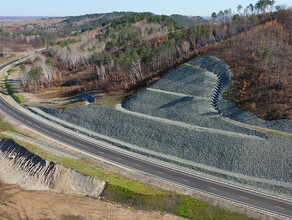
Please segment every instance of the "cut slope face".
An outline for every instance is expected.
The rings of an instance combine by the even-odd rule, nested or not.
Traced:
[[[99,197],[105,186],[105,182],[89,176],[84,175],[71,169],[62,166],[45,160],[38,156],[33,154],[12,140],[0,139],[0,174],[2,181],[8,184],[18,184],[28,190],[51,190],[68,194],[88,195],[95,197]]]
[[[186,167],[203,173],[239,183],[266,189],[291,196],[292,192],[291,187],[292,177],[289,172],[292,168],[292,139],[265,133],[232,123],[227,120],[222,120],[222,116],[231,116],[229,112],[238,112],[237,106],[231,106],[222,97],[223,92],[229,87],[232,79],[232,74],[227,64],[213,57],[199,57],[190,61],[140,93],[118,108],[113,109],[102,106],[79,106],[62,109],[50,109],[42,107],[36,112],[60,124],[65,124],[61,121],[67,121],[75,125],[74,129],[86,129],[94,132],[107,141],[114,144],[119,143],[119,147],[156,158]],[[81,131],[88,134],[86,130]]]
[[[213,97],[218,86],[218,79],[215,74],[198,69],[191,66],[182,66],[169,74],[161,80],[160,80],[127,102],[122,105],[128,110],[139,112],[145,114],[166,118],[178,121],[189,122],[190,119],[198,116],[207,115],[217,115],[217,111],[216,107],[213,103]]]
[[[245,123],[285,132],[292,133],[292,120],[286,120],[266,121],[259,118],[252,113],[238,109],[233,102],[223,99],[223,94],[230,86],[232,81],[233,75],[228,65],[217,58],[213,57],[197,57],[169,74],[165,77],[152,85],[122,105],[127,110],[154,116],[187,123],[197,125],[250,134],[253,134],[253,131],[232,125],[221,120],[218,116],[223,116]]]

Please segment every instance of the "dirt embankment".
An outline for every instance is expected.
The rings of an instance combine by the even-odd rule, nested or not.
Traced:
[[[0,220],[31,219],[46,219],[75,220],[124,219],[124,220],[137,219],[145,220],[152,219],[163,220],[178,219],[182,218],[156,212],[143,211],[103,201],[98,199],[104,188],[105,182],[89,176],[84,175],[75,171],[45,160],[40,157],[33,154],[12,140],[0,139]]]
[[[157,212],[142,211],[103,201],[88,197],[73,195],[69,195],[48,191],[34,191],[24,190],[16,185],[0,184],[0,220],[22,220],[26,219],[43,220],[43,219],[50,220],[127,220],[135,219],[144,220],[152,219],[161,220],[182,220],[182,218]]]
[[[89,176],[84,175],[71,169],[66,168],[63,166],[45,160],[38,156],[33,154],[12,140],[0,139],[0,175],[3,182],[9,184],[18,184],[25,189],[30,190],[50,190],[63,193],[70,194],[86,195],[94,197],[99,197],[105,186],[105,182]]]

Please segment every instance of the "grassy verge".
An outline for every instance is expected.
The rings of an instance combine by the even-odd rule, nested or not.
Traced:
[[[121,104],[130,94],[130,92],[118,92],[120,93],[115,93],[107,94],[101,97],[96,97],[96,102],[95,104],[99,105],[103,105],[114,108],[117,104]]]
[[[26,101],[20,96],[16,96],[14,93],[13,87],[12,86],[10,82],[6,79],[5,80],[5,86],[9,95],[17,102],[20,103],[22,103]]]
[[[18,71],[18,68],[15,66],[11,66],[13,67],[10,67],[8,71],[7,70],[8,75],[13,73],[14,72]]]
[[[5,78],[5,86],[9,95],[13,98],[16,102],[21,103],[25,102],[24,98],[20,96],[16,96],[14,92],[13,86],[12,85],[8,79],[9,75],[13,73],[14,72],[18,71],[18,68],[14,66],[13,66],[6,72],[8,73],[6,77]]]
[[[14,53],[9,57],[4,57],[0,56],[0,65],[4,64],[11,61],[21,57],[25,55],[23,52],[18,52],[20,53]]]
[[[227,210],[221,209],[215,206],[210,205],[206,202],[203,202],[189,196],[185,195],[180,195],[179,200],[174,213],[176,215],[191,219],[199,219],[203,220],[212,219],[251,219],[253,218],[248,218],[246,215],[240,214]]]
[[[0,57],[0,65],[4,64],[17,58],[16,56],[13,56],[8,58],[2,57]]]
[[[15,130],[12,125],[8,123],[3,121],[3,118],[0,118],[0,132],[6,131],[10,131],[15,132]]]

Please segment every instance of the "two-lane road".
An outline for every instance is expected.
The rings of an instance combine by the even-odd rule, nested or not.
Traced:
[[[45,124],[19,110],[8,103],[0,96],[0,111],[12,119],[50,138],[63,143],[79,150],[92,154],[109,161],[129,168],[132,168],[146,174],[180,185],[199,191],[204,192],[217,197],[222,198],[245,205],[260,209],[281,216],[292,219],[292,202],[287,201],[239,188],[208,180],[198,176],[188,174],[181,171],[159,165],[146,160],[142,160],[111,149],[89,142],[84,139],[72,135],[56,128],[49,124]],[[0,66],[0,70],[7,66],[9,65]],[[10,62],[11,65],[14,62]]]
[[[3,64],[1,65],[0,66],[0,70],[1,70],[10,65],[20,60],[26,58],[24,57],[20,58],[19,58],[11,61]]]

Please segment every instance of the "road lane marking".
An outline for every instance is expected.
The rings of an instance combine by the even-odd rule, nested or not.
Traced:
[[[285,208],[278,206],[274,206],[277,208],[284,210]]]
[[[63,139],[72,143],[73,141],[69,139],[65,138]]]
[[[116,159],[121,160],[123,160],[121,158],[117,157],[116,158]]]
[[[135,164],[136,166],[141,167],[141,165],[139,164]]]
[[[242,196],[240,196],[240,198],[247,199],[248,201],[249,198]]]
[[[159,171],[157,171],[157,173],[164,174],[163,172]]]
[[[79,143],[74,143],[77,144],[79,146],[83,148],[85,148],[89,149],[90,148],[84,145]]]
[[[99,152],[100,154],[104,154],[104,152],[100,151]]]
[[[211,189],[216,191],[219,190],[213,187],[208,187]]]
[[[189,180],[183,179],[182,178],[183,181],[188,182],[189,182]]]

